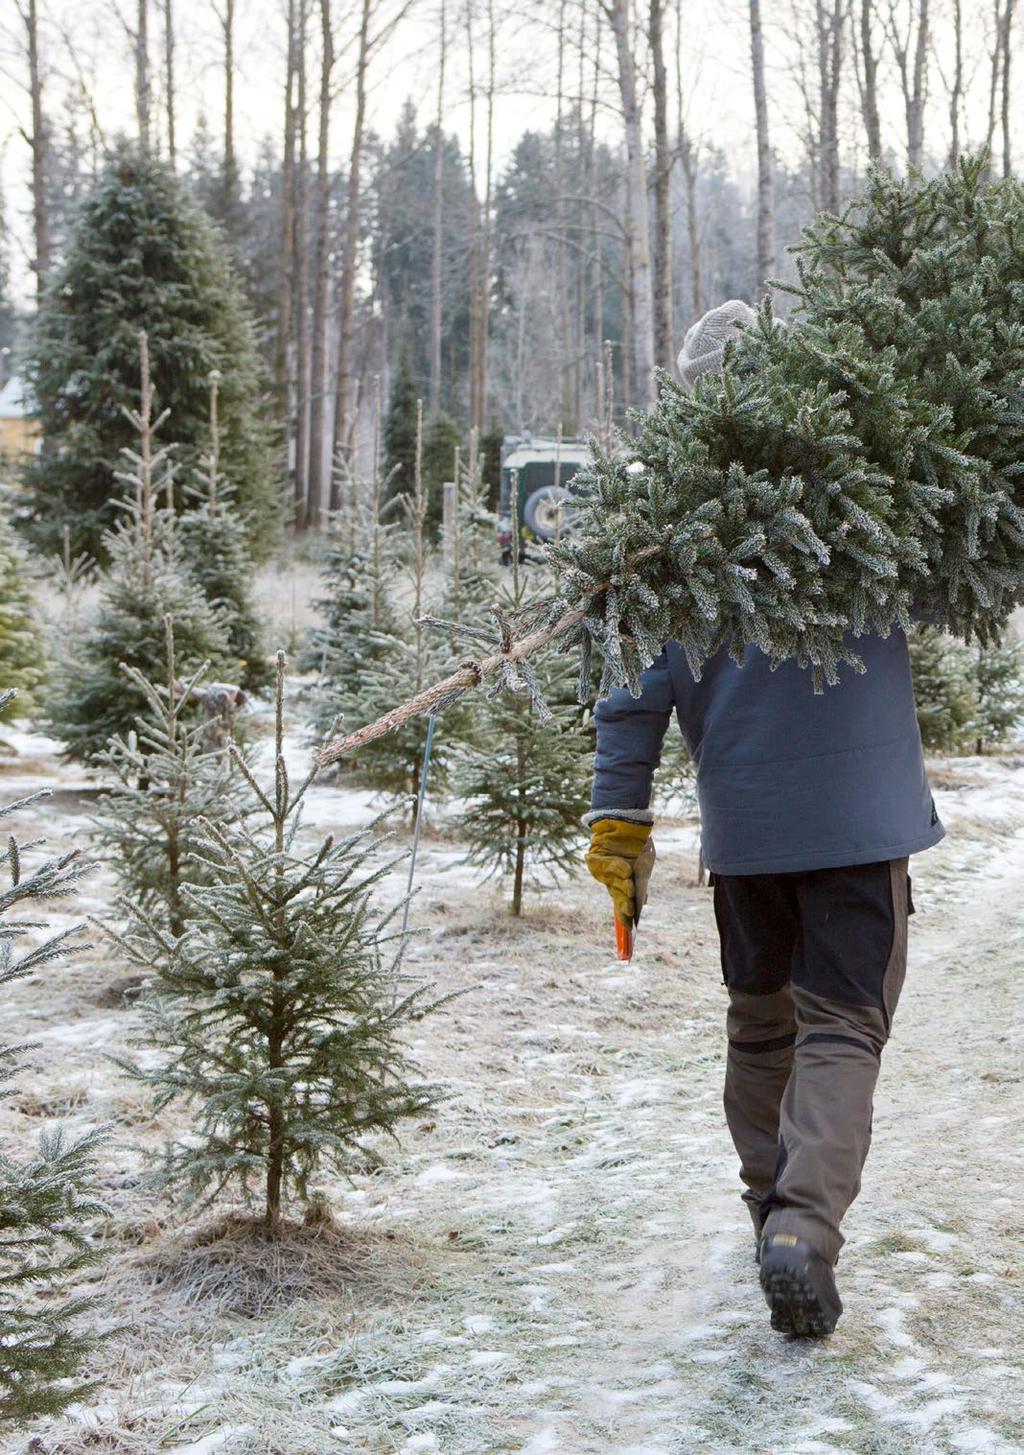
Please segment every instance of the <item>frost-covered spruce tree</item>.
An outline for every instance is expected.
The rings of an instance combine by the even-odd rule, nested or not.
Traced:
[[[233,759],[247,783],[249,815],[237,826],[205,825],[197,852],[205,882],[187,887],[187,932],[177,941],[141,917],[118,940],[126,956],[153,976],[153,989],[143,1002],[146,1063],[125,1069],[152,1088],[158,1107],[177,1101],[192,1109],[192,1126],[164,1154],[158,1176],[178,1200],[209,1202],[227,1189],[256,1204],[269,1232],[276,1233],[290,1205],[307,1203],[314,1175],[379,1161],[372,1138],[431,1106],[433,1089],[417,1080],[401,1043],[404,1028],[431,1008],[424,987],[410,987],[399,979],[402,936],[393,927],[395,911],[379,907],[376,897],[390,865],[367,867],[377,845],[370,830],[304,847],[300,835],[300,810],[313,775],[293,789],[284,760],[284,653],[277,660],[274,773],[272,783],[263,787],[236,750]]]
[[[45,658],[42,635],[35,612],[25,558],[17,543],[6,515],[0,508],[0,683],[5,689],[17,689],[19,713],[31,711],[37,704],[39,691],[45,680]],[[10,697],[7,711],[11,712],[14,699]]]
[[[457,745],[452,785],[461,806],[456,818],[459,834],[469,847],[464,862],[484,869],[485,875],[512,878],[511,913],[521,915],[527,878],[550,881],[576,868],[580,859],[580,819],[588,807],[593,744],[582,723],[580,710],[550,654],[505,675],[477,717],[475,738]],[[520,565],[518,536],[513,541],[511,579],[493,608],[502,634],[509,640],[514,628],[527,625],[538,610],[539,592],[530,590],[526,577],[533,568]],[[486,633],[465,625],[457,633],[468,641],[484,641]]]
[[[559,571],[560,612],[605,658],[605,686],[625,681],[637,692],[640,670],[669,638],[681,641],[695,670],[727,641],[738,658],[750,643],[777,659],[794,657],[831,683],[841,661],[857,662],[855,634],[907,624],[914,604],[957,636],[991,638],[1024,594],[1024,327],[1024,188],[1014,179],[986,186],[983,157],[929,182],[873,170],[864,196],[840,219],[823,217],[808,230],[798,253],[800,310],[787,329],[774,326],[769,313],[728,348],[722,376],[704,375],[692,396],[665,375],[657,407],[639,419],[638,435],[573,481],[585,504],[572,534],[549,552]]]
[[[96,762],[112,784],[102,795],[94,822],[96,842],[117,877],[120,900],[142,911],[148,920],[176,937],[185,932],[187,911],[184,887],[199,880],[201,867],[195,856],[201,820],[226,827],[240,814],[241,779],[224,747],[209,744],[209,722],[197,720],[191,703],[204,686],[203,668],[183,677],[179,674],[172,617],[165,618],[166,662],[163,684],[155,684],[134,667],[124,668],[126,683],[146,706],[127,736],[116,735]]]
[[[917,717],[924,746],[927,750],[944,753],[960,752],[971,738],[977,718],[978,705],[974,671],[975,664],[972,652],[964,645],[930,626],[917,627],[908,635]]]
[[[256,692],[270,684],[272,673],[253,592],[254,564],[244,524],[238,509],[235,489],[223,474],[220,459],[219,389],[222,376],[215,370],[210,377],[210,443],[198,473],[197,501],[177,519],[177,533],[183,561],[210,604],[221,612],[227,631],[229,649],[237,664],[231,676],[247,689]]]
[[[139,448],[125,451],[125,468],[118,475],[128,494],[123,504],[124,518],[107,537],[108,567],[101,579],[100,599],[94,618],[80,627],[59,670],[50,701],[50,719],[70,758],[93,762],[103,753],[111,737],[130,733],[147,702],[137,682],[125,677],[122,666],[134,668],[149,680],[161,680],[166,658],[165,616],[173,615],[178,659],[185,672],[206,661],[214,672],[230,673],[232,662],[224,620],[184,568],[176,546],[173,513],[161,506],[169,491],[170,467],[167,450],[155,448],[155,435],[164,418],[154,419],[146,336],[141,336],[142,394],[140,409],[132,412]]]
[[[338,722],[354,722],[365,710],[364,678],[368,668],[386,654],[399,651],[397,616],[391,595],[399,563],[394,524],[386,523],[381,512],[384,492],[380,460],[381,412],[378,382],[372,473],[365,517],[335,515],[326,536],[321,574],[321,593],[315,603],[322,621],[311,633],[303,667],[317,675],[312,700],[312,725],[319,740]]]
[[[222,238],[171,168],[150,149],[123,140],[113,146],[80,209],[66,249],[41,305],[27,368],[48,449],[28,469],[26,479],[33,505],[32,537],[51,551],[59,548],[62,527],[71,526],[73,550],[105,555],[104,532],[114,526],[120,489],[116,476],[121,451],[133,444],[133,432],[122,411],[135,403],[139,384],[137,338],[140,328],[149,332],[160,409],[170,408],[182,490],[207,448],[207,379],[212,368],[221,370],[221,471],[232,486],[253,547],[263,555],[275,544],[278,528],[273,439],[263,401],[266,386],[257,333]]]
[[[1018,639],[1008,639],[1003,644],[978,647],[974,671],[975,697],[976,749],[978,753],[1013,740],[1024,725],[1024,645]]]
[[[442,609],[456,621],[478,617],[495,599],[501,572],[496,546],[497,516],[486,504],[482,457],[476,430],[471,432],[468,455],[464,463],[456,450],[453,474],[456,493],[452,537],[446,544],[447,567]]]
[[[102,1211],[94,1192],[95,1153],[102,1134],[95,1131],[70,1141],[60,1128],[43,1132],[36,1155],[21,1160],[0,1149],[0,1432],[18,1429],[37,1415],[56,1414],[84,1396],[95,1382],[83,1377],[83,1365],[99,1342],[85,1317],[94,1307],[93,1301],[72,1291],[75,1277],[98,1257],[88,1238],[88,1221]],[[22,860],[26,846],[10,836],[6,854],[7,881],[0,886],[0,988],[51,964],[77,947],[77,928],[39,940],[39,902],[72,893],[83,870],[74,851],[29,867]],[[0,1044],[0,1097],[13,1095],[9,1085],[27,1048]],[[0,818],[11,815],[46,794],[0,808]],[[16,952],[16,941],[23,935],[31,939],[29,947]],[[10,915],[26,909],[33,918],[20,922]],[[0,709],[10,706],[11,692],[0,693]]]
[[[391,625],[366,634],[367,656],[350,693],[351,712],[343,714],[343,719],[375,717],[451,668],[453,655],[449,637],[425,625],[426,615],[440,600],[435,584],[427,526],[428,504],[422,474],[422,404],[418,405],[412,494],[400,497],[404,525],[395,534],[402,537],[406,554],[394,592]],[[427,729],[426,720],[419,718],[410,721],[349,760],[350,780],[400,800],[405,799],[413,811],[419,788]],[[452,742],[456,734],[456,721],[449,716],[435,741],[431,769],[431,787],[437,791],[446,788]]]

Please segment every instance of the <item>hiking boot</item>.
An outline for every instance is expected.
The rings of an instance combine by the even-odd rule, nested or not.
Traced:
[[[804,1240],[787,1233],[766,1233],[762,1239],[760,1254],[760,1280],[771,1315],[771,1328],[779,1332],[800,1337],[825,1337],[833,1332],[842,1310],[831,1265]]]

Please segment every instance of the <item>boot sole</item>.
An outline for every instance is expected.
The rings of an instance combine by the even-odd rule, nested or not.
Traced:
[[[826,1338],[833,1333],[839,1316],[832,1317],[824,1308],[808,1277],[792,1268],[768,1268],[762,1267],[761,1283],[771,1314],[771,1326],[774,1331],[799,1337]]]

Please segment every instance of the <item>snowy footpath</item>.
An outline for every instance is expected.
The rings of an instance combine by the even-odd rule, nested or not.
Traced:
[[[633,966],[614,963],[604,893],[584,879],[531,897],[522,923],[509,919],[500,894],[459,867],[459,846],[436,830],[425,840],[409,970],[463,996],[416,1028],[415,1058],[446,1095],[433,1118],[406,1130],[383,1172],[321,1185],[336,1225],[297,1233],[292,1246],[268,1252],[207,1215],[199,1236],[140,1187],[141,1151],[170,1130],[107,1058],[125,1047],[135,1020],[126,973],[102,944],[11,989],[3,1035],[36,1041],[35,1066],[0,1110],[0,1136],[26,1145],[49,1116],[114,1126],[104,1159],[107,1260],[94,1285],[104,1316],[122,1325],[102,1350],[93,1404],[6,1447],[46,1455],[317,1455],[331,1451],[499,1455],[1021,1455],[1024,1440],[1024,761],[967,759],[934,765],[947,841],[912,864],[916,905],[908,982],[883,1068],[864,1190],[848,1220],[838,1276],[847,1311],[833,1339],[819,1345],[787,1341],[770,1332],[721,1108],[724,1000],[709,891],[693,887],[694,825],[672,820],[658,835],[660,858]],[[59,789],[23,826],[44,827],[54,847],[83,831],[90,806],[45,739],[22,737],[17,759],[0,759],[0,794],[6,800],[42,778]],[[315,791],[309,828],[338,828],[368,818],[365,798],[326,787]],[[80,906],[55,905],[54,923],[103,908],[107,884],[101,872],[86,881]]]

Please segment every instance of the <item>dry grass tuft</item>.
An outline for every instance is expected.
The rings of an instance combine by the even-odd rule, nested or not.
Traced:
[[[189,1233],[176,1235],[132,1258],[125,1272],[150,1295],[165,1295],[186,1306],[203,1305],[220,1313],[256,1318],[307,1299],[323,1300],[353,1292],[357,1284],[361,1301],[371,1301],[373,1290],[401,1275],[402,1245],[392,1232],[350,1228],[323,1216],[305,1223],[285,1222],[273,1236],[261,1220],[232,1213]]]

